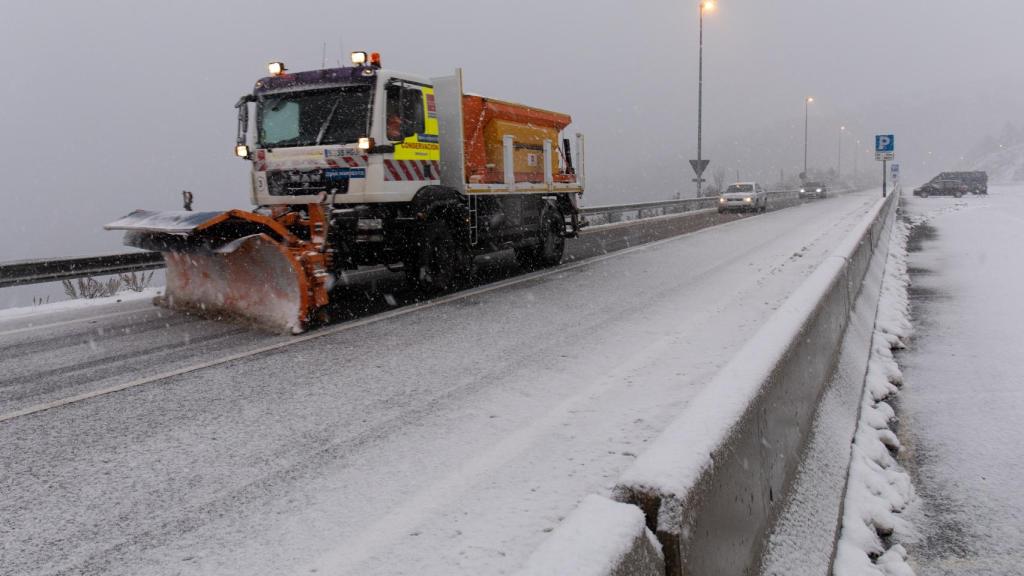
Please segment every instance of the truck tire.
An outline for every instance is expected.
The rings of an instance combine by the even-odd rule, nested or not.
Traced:
[[[919,195],[919,197],[924,198],[928,198],[929,195],[927,191],[921,191]]]
[[[542,218],[539,239],[539,244],[515,248],[516,259],[522,268],[530,269],[554,266],[560,263],[564,255],[565,243],[565,238],[559,227],[564,227],[564,218],[557,212],[549,209]]]
[[[442,293],[456,289],[471,282],[473,267],[473,257],[468,247],[454,238],[447,224],[443,222],[433,222],[426,225],[415,247],[402,265],[406,272],[406,281],[415,289],[429,293]]]
[[[543,267],[559,265],[564,257],[565,243],[564,229],[565,225],[564,217],[559,213],[552,211],[547,214],[544,220],[539,253],[539,262]]]

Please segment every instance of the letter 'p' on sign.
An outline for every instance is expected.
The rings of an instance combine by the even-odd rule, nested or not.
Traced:
[[[894,135],[888,134],[890,135],[876,135],[876,152],[894,152]]]
[[[879,161],[885,161],[894,160],[894,135],[890,134],[885,135],[875,135],[875,158]]]

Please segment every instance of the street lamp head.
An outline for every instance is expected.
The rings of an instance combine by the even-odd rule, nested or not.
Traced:
[[[806,102],[808,103],[812,103],[814,102],[814,98],[809,96],[806,98]]]
[[[845,131],[846,129],[845,125],[841,126],[840,129],[841,131]]]
[[[715,0],[701,0],[700,7],[702,11],[713,11],[716,6]]]

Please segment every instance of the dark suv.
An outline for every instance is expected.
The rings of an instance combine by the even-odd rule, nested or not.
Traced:
[[[934,178],[933,181],[946,180],[955,180],[960,182],[967,186],[969,192],[973,194],[987,194],[988,177],[986,172],[982,171],[958,171],[954,172],[943,172]]]
[[[926,198],[929,196],[940,196],[944,195],[959,198],[968,192],[968,186],[958,180],[947,179],[945,180],[934,180],[914,190],[912,195]]]

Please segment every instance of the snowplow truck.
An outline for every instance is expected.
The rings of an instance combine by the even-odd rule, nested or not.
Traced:
[[[461,73],[433,79],[382,69],[379,54],[353,53],[353,66],[291,73],[279,62],[270,63],[270,74],[238,101],[238,136],[235,154],[251,162],[251,199],[256,209],[210,212],[137,210],[105,228],[125,231],[125,245],[162,252],[167,266],[166,290],[157,303],[171,308],[239,318],[276,330],[297,333],[329,319],[333,287],[340,274],[363,267],[382,266],[401,272],[418,291],[447,291],[471,277],[476,255],[511,248],[522,265],[533,267],[556,265],[562,258],[566,239],[577,236],[581,223],[577,204],[584,188],[584,137],[562,137],[572,120],[569,115],[463,93]]]

